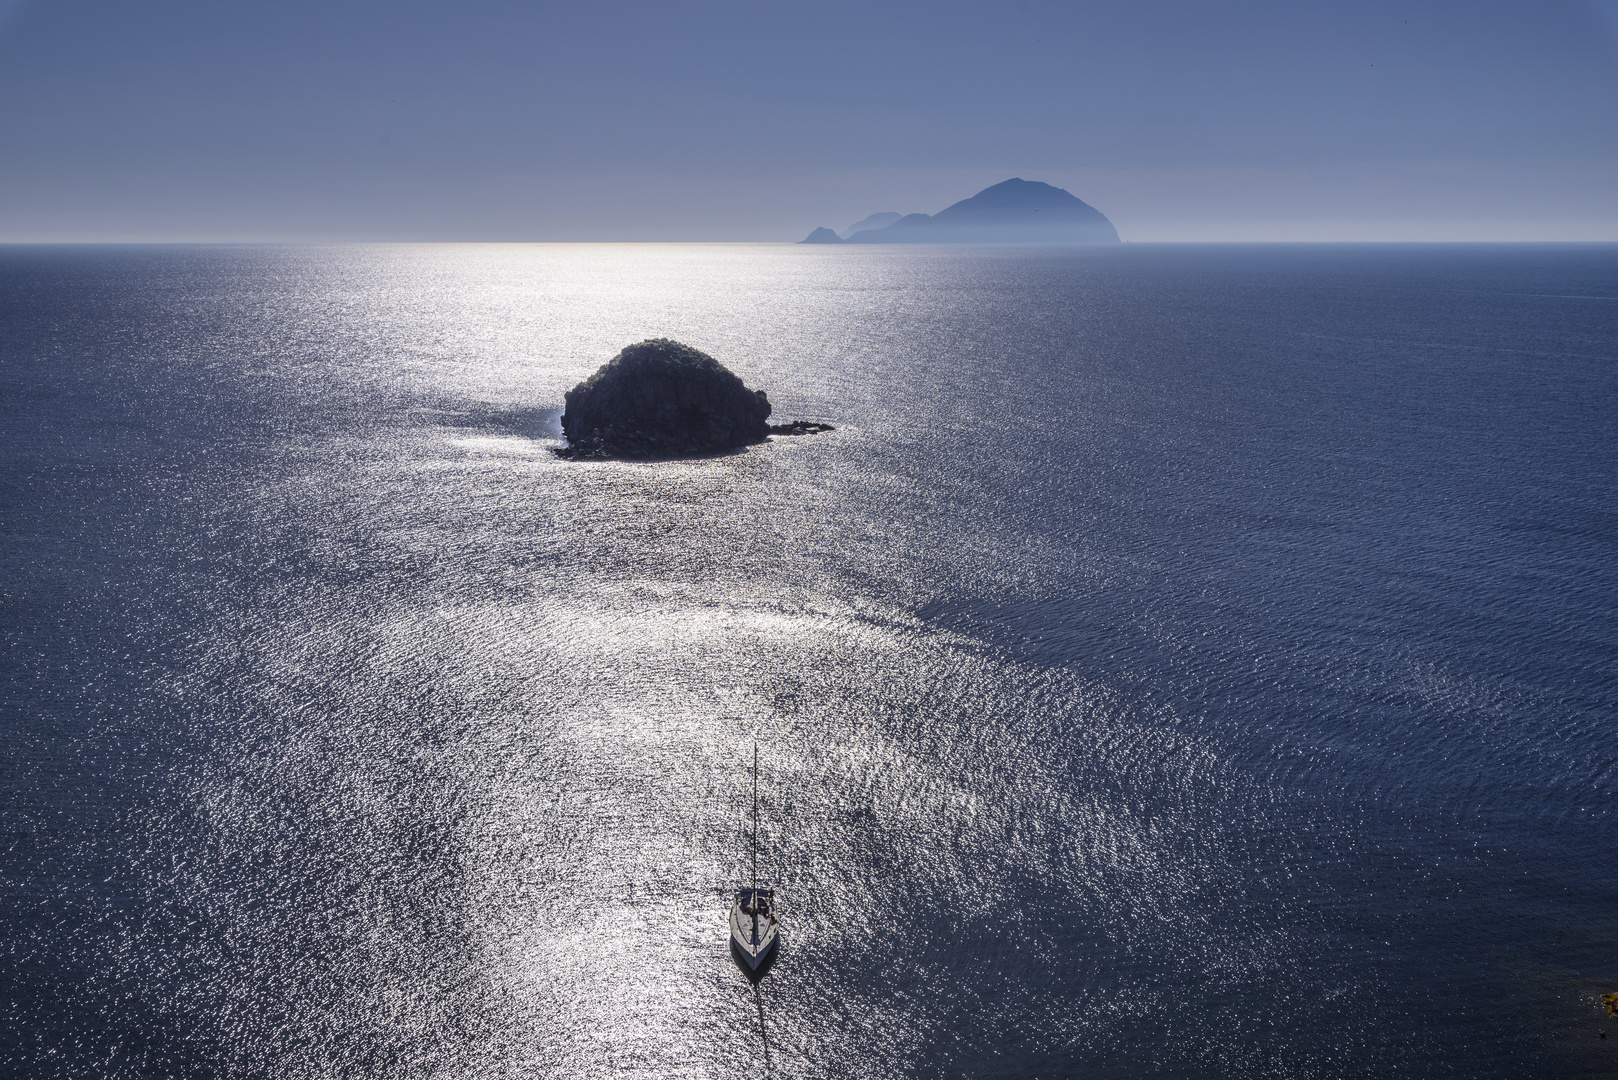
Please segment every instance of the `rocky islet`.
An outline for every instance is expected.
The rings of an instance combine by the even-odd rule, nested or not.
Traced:
[[[674,458],[719,453],[765,440],[770,434],[797,435],[833,430],[830,425],[807,421],[775,425],[767,423],[772,409],[764,390],[749,390],[740,378],[711,356],[691,346],[662,337],[629,346],[566,394],[561,426],[569,444],[553,451],[564,458]]]

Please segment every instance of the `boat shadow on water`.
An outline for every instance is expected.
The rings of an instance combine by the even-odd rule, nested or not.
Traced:
[[[766,957],[761,960],[757,969],[749,967],[742,949],[733,940],[731,944],[731,955],[737,967],[749,981],[758,1015],[759,1031],[764,1060],[766,1077],[774,1077],[773,1060],[767,1028],[763,997],[760,987],[761,981],[774,965],[783,944],[778,937],[774,946]]]

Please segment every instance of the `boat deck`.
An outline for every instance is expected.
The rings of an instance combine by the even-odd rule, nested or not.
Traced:
[[[778,928],[774,912],[773,890],[745,888],[739,891],[731,909],[730,924],[732,940],[755,967],[757,960],[770,950],[777,940]]]

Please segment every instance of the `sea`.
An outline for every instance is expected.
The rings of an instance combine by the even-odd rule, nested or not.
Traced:
[[[1613,1077],[1618,1066],[1618,863],[1618,245],[1135,245],[999,248],[664,245],[0,246],[0,631],[0,1075],[36,1078],[1082,1078]],[[559,459],[562,395],[628,344],[665,335],[707,351],[771,399],[775,421],[818,420],[836,428],[705,458],[648,462]],[[775,889],[783,943],[762,978],[750,978],[726,947],[730,901],[752,878],[753,747],[757,746],[759,884]]]

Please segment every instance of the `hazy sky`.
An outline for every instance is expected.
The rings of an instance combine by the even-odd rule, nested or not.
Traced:
[[[797,240],[818,224],[840,229],[873,211],[933,211],[1012,175],[1063,185],[1110,216],[1126,239],[1618,239],[1618,0],[1436,3],[1083,3],[1030,0],[978,3],[443,3],[0,0],[0,239],[616,239]]]

